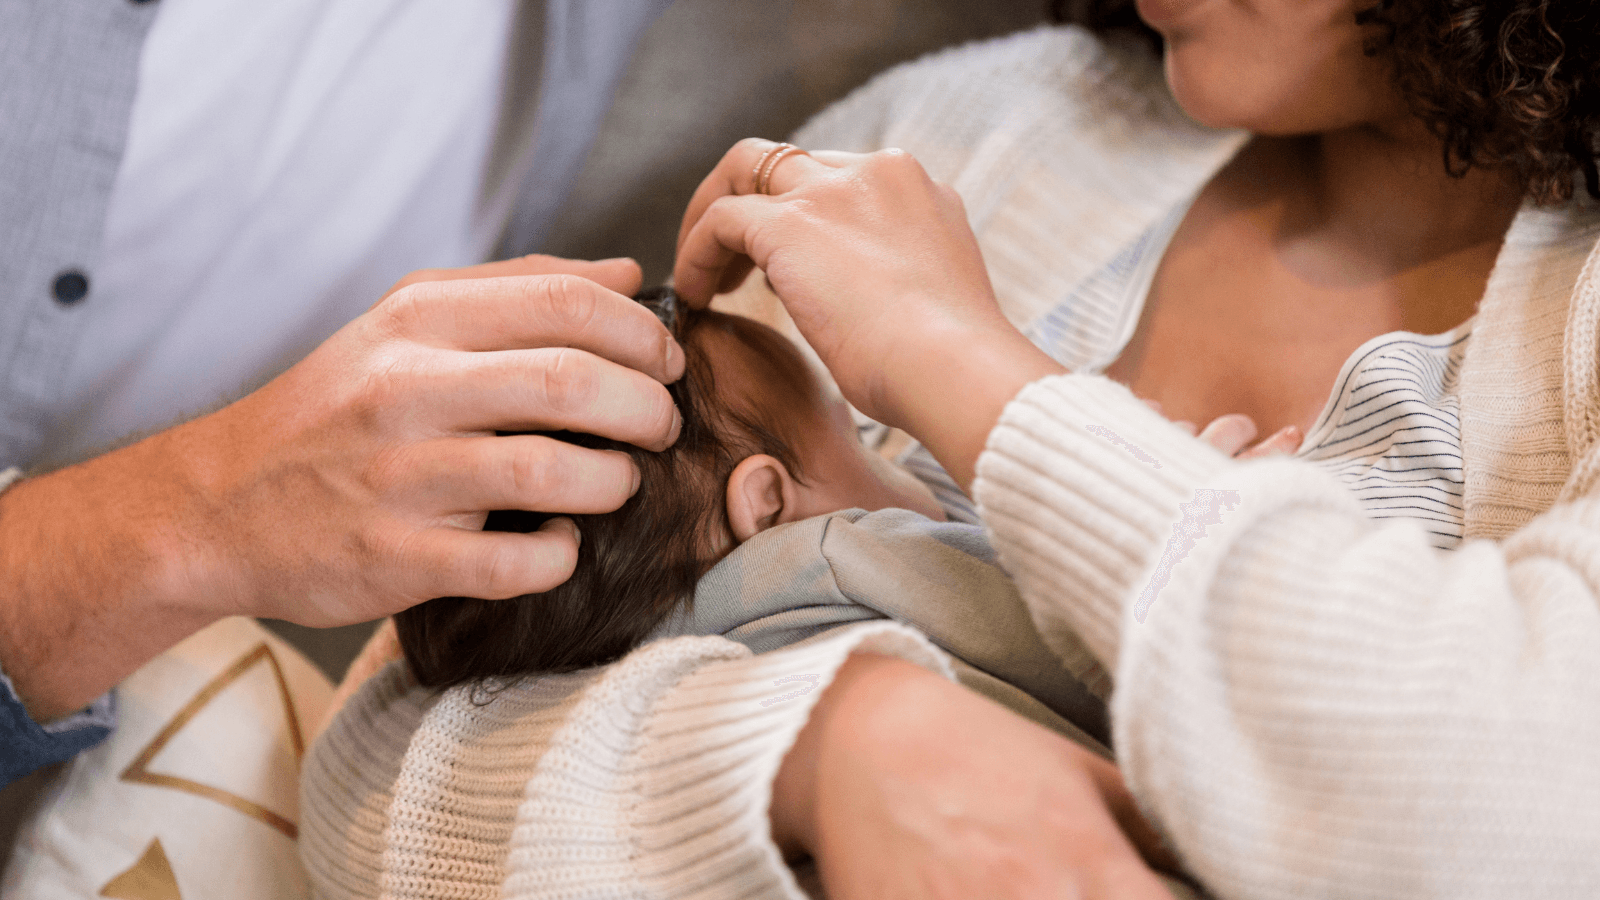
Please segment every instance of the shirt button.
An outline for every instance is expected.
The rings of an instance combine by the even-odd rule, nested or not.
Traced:
[[[89,280],[83,273],[75,270],[69,270],[58,275],[52,284],[52,293],[56,301],[63,306],[73,306],[85,298],[89,290]]]

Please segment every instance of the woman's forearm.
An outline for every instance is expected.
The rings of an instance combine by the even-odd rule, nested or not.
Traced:
[[[931,330],[919,336],[919,343],[896,356],[904,360],[894,373],[885,373],[882,381],[886,418],[923,443],[958,484],[970,492],[977,462],[994,427],[1008,403],[1027,385],[1042,378],[1064,373],[1065,369],[1004,321],[997,321],[981,334],[968,329]]]
[[[1361,887],[1371,893],[1422,880],[1462,896],[1511,879],[1544,896],[1580,896],[1597,875],[1593,854],[1572,854],[1571,835],[1600,833],[1600,773],[1590,749],[1600,742],[1600,619],[1597,615],[1600,499],[1582,496],[1556,506],[1501,542],[1474,541],[1453,552],[1436,550],[1415,521],[1371,521],[1340,484],[1304,461],[1231,462],[1178,432],[1119,387],[1101,379],[1072,376],[1032,385],[1008,407],[981,461],[976,493],[1004,565],[1014,575],[1047,644],[1068,632],[1085,641],[1118,675],[1113,707],[1118,758],[1130,784],[1159,819],[1191,870],[1220,896],[1322,896]]]

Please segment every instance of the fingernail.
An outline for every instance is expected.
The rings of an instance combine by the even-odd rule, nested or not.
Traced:
[[[1241,414],[1228,414],[1217,420],[1217,424],[1235,439],[1240,442],[1245,442],[1254,437],[1257,432],[1256,426],[1250,418]]]
[[[632,479],[629,495],[631,497],[637,493],[641,485],[641,481],[642,475],[637,465],[631,465]]]
[[[670,433],[670,438],[668,442],[668,446],[674,445],[680,436],[683,428],[683,418],[680,410],[674,405],[673,412],[673,424]]]
[[[562,530],[567,532],[579,547],[582,542],[582,534],[575,522],[570,518],[563,516],[549,519],[540,527],[540,531],[551,530]]]
[[[665,362],[667,375],[669,382],[675,380],[681,376],[683,368],[683,352],[676,341],[669,338],[666,350],[666,357]]]

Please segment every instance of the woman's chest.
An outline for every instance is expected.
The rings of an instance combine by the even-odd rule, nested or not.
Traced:
[[[1332,316],[1301,303],[1262,304],[1251,302],[1244,286],[1218,283],[1213,290],[1186,293],[1179,300],[1169,291],[1153,291],[1131,340],[1104,374],[1128,386],[1137,396],[1158,402],[1167,418],[1201,425],[1230,412],[1250,415],[1264,435],[1290,424],[1308,432],[1323,408],[1343,364],[1366,339],[1396,329],[1392,323],[1373,313]]]
[[[1268,232],[1245,222],[1179,230],[1155,271],[1133,335],[1104,373],[1144,398],[1159,402],[1166,416],[1202,425],[1224,414],[1243,413],[1255,420],[1263,436],[1291,424],[1308,433],[1326,407],[1342,370],[1358,348],[1376,336],[1402,331],[1429,335],[1450,330],[1471,316],[1493,258],[1454,261],[1473,270],[1468,279],[1459,278],[1460,268],[1389,273],[1351,261],[1344,263],[1317,247],[1285,247]]]

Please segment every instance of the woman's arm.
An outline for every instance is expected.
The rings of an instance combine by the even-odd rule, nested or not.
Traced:
[[[1434,549],[1416,523],[1370,521],[1340,486],[1306,463],[1227,464],[1146,416],[1119,386],[1073,375],[1031,386],[1007,410],[978,469],[977,494],[999,551],[1047,635],[1070,628],[1116,670],[1115,741],[1128,780],[1196,876],[1224,897],[1325,896],[1358,891],[1467,896],[1509,885],[1543,896],[1584,896],[1600,878],[1600,762],[1593,753],[1600,727],[1600,497],[1558,505],[1503,542],[1473,542],[1452,553]],[[1119,435],[1164,463],[1151,471],[1085,429],[1115,417]],[[1184,537],[1178,523],[1201,520],[1209,502],[1221,520]],[[1192,483],[1162,477],[1161,472],[1187,472]]]
[[[1045,634],[1079,634],[1118,677],[1113,713],[1117,750],[1130,784],[1194,872],[1217,894],[1233,897],[1492,893],[1506,884],[1552,896],[1578,895],[1600,876],[1600,583],[1600,497],[1560,504],[1505,541],[1438,552],[1414,523],[1370,521],[1340,486],[1302,461],[1235,463],[1167,423],[1118,386],[1100,378],[1066,375],[1038,380],[997,411],[993,397],[1027,380],[1028,354],[997,322],[982,268],[953,198],[900,154],[784,161],[774,176],[776,197],[748,196],[747,144],[701,189],[686,225],[677,275],[689,297],[708,292],[730,259],[748,253],[765,272],[848,396],[870,415],[906,428],[959,476],[977,462],[975,490],[995,542]],[[956,357],[980,360],[974,371],[959,369]]]

